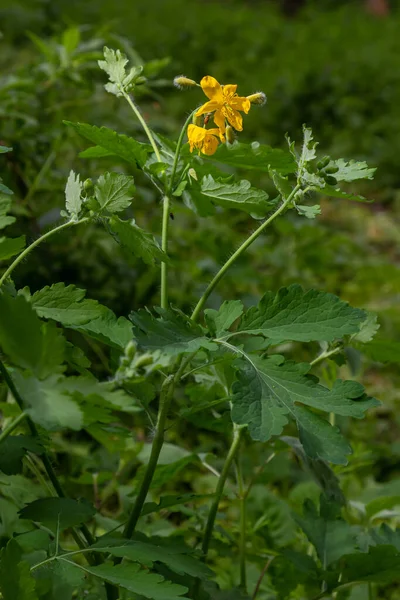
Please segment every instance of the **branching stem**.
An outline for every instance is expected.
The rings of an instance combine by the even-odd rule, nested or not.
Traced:
[[[232,265],[276,218],[284,211],[301,187],[300,185],[297,185],[290,194],[281,204],[276,211],[257,228],[241,245],[225,263],[214,277],[199,300],[193,312],[191,317],[193,321],[197,321],[204,306],[208,298],[217,285]]]

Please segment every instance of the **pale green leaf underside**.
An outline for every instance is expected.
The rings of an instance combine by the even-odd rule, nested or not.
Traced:
[[[214,180],[210,174],[202,178],[201,189],[202,194],[210,198],[212,202],[225,208],[235,208],[251,214],[264,215],[267,213],[271,206],[268,202],[268,194],[262,190],[252,188],[250,182],[246,180],[242,180],[237,183],[229,184]]]
[[[112,214],[112,213],[119,212],[127,208],[130,204],[136,187],[133,184],[133,178],[129,176],[112,172],[114,173],[106,173],[100,176],[95,186],[95,196],[101,208],[101,211],[105,211]]]
[[[132,221],[124,221],[113,215],[109,222],[109,229],[116,241],[137,257],[142,259],[147,265],[154,265],[156,261],[167,260],[167,257],[161,249],[152,234],[145,231],[139,227]]]
[[[66,206],[67,211],[73,219],[77,219],[81,208],[82,202],[81,198],[82,184],[80,181],[79,175],[76,174],[71,170],[68,178],[65,190]]]

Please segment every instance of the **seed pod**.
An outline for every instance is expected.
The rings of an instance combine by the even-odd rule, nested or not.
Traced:
[[[330,157],[329,156],[325,156],[317,162],[317,168],[319,169],[323,169],[328,165],[330,161]]]

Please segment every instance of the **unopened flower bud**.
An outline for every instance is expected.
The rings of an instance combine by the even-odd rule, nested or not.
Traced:
[[[203,116],[197,116],[196,113],[195,113],[192,118],[193,125],[200,126],[204,123],[202,123],[203,120]]]
[[[329,156],[325,156],[317,162],[317,165],[318,169],[323,169],[328,165],[330,161],[330,157]]]
[[[334,174],[338,172],[340,168],[334,165],[330,167],[328,167],[325,169],[325,173],[327,174]]]
[[[83,184],[84,190],[87,191],[93,188],[93,183],[92,179],[89,178],[85,180]]]
[[[175,77],[173,82],[175,86],[179,89],[184,89],[197,86],[197,84],[194,80],[190,79],[183,75],[181,75]]]
[[[265,104],[267,100],[267,98],[264,92],[258,92],[248,96],[247,97],[251,104],[261,106]]]
[[[227,142],[231,144],[235,141],[235,135],[234,131],[232,127],[228,125],[226,128],[226,132],[225,133]]]
[[[326,183],[333,186],[337,184],[337,180],[334,176],[330,175],[325,175],[324,180],[325,178]]]

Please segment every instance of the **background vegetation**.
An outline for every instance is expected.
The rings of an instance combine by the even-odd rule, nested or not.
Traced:
[[[265,238],[254,245],[210,299],[210,306],[218,307],[224,297],[241,298],[248,304],[256,302],[262,293],[294,282],[336,293],[353,304],[377,312],[380,330],[365,356],[352,349],[348,367],[331,363],[321,372],[327,383],[339,373],[362,382],[369,393],[384,402],[363,421],[340,423],[355,450],[348,466],[334,468],[350,502],[348,513],[354,523],[400,523],[400,485],[399,402],[400,314],[398,307],[400,292],[400,168],[400,8],[394,6],[386,19],[367,14],[362,2],[310,2],[292,19],[274,2],[155,0],[100,0],[96,2],[31,0],[3,2],[0,11],[2,35],[0,59],[0,142],[14,150],[2,158],[2,179],[15,192],[13,210],[18,219],[9,229],[14,236],[27,234],[31,240],[58,221],[66,179],[71,168],[92,177],[111,167],[125,172],[126,166],[109,159],[82,159],[78,155],[87,145],[62,123],[63,119],[104,125],[143,140],[142,132],[125,105],[105,93],[103,77],[96,64],[104,44],[124,50],[134,64],[146,60],[150,82],[138,100],[157,133],[177,135],[188,112],[199,99],[192,92],[180,93],[171,84],[178,72],[198,80],[207,73],[224,82],[237,82],[245,95],[262,89],[268,96],[268,106],[250,112],[242,138],[280,146],[286,133],[299,140],[303,122],[312,127],[322,153],[364,160],[378,168],[375,180],[356,190],[375,202],[371,204],[352,204],[338,200],[323,204],[322,216],[313,221],[290,216],[276,222]],[[43,244],[14,274],[16,287],[28,286],[31,292],[61,280],[78,286],[122,316],[134,308],[159,302],[158,271],[138,262],[97,228],[86,227]],[[56,436],[55,445],[60,469],[71,492],[102,503],[105,523],[112,523],[129,499],[133,459],[142,464],[151,435],[143,423],[135,424],[134,440],[129,447],[117,434],[106,455],[96,441],[79,436]],[[194,214],[178,199],[173,206],[172,257],[186,256],[185,268],[171,273],[172,303],[186,310],[252,225],[242,213],[221,213],[212,219]],[[299,534],[289,512],[300,510],[305,497],[317,498],[320,491],[310,475],[299,469],[295,455],[285,452],[273,459],[259,476],[248,510],[259,525],[253,536],[272,547],[294,543]],[[177,425],[171,433],[170,443],[186,450],[221,455],[226,449],[223,424],[201,428],[201,415],[195,415],[195,426]],[[135,173],[137,186],[135,217],[140,225],[160,235],[160,204],[145,180]],[[159,489],[208,493],[213,488],[213,474],[192,468],[161,478]],[[8,495],[5,474],[0,499],[0,541],[7,542],[12,521],[29,493]],[[216,561],[219,585],[228,588],[236,584],[237,569],[221,532],[221,544]],[[77,334],[75,341],[88,354],[99,377],[107,377],[115,357]],[[169,520],[152,523],[155,534],[179,526],[183,515],[177,512]],[[123,474],[119,497],[111,484],[101,485],[115,469]],[[270,451],[259,444],[252,449],[252,464],[264,462]],[[380,598],[400,599],[398,590],[388,587],[373,591]],[[233,510],[225,515],[224,531],[235,530],[238,514]],[[366,515],[363,506],[378,498],[391,499],[377,504],[379,511]],[[364,588],[351,592],[350,599],[366,598]],[[269,182],[256,175],[252,181],[268,190]],[[270,598],[266,576],[262,599]],[[248,573],[255,586],[257,572]],[[0,386],[3,402],[7,392]]]

